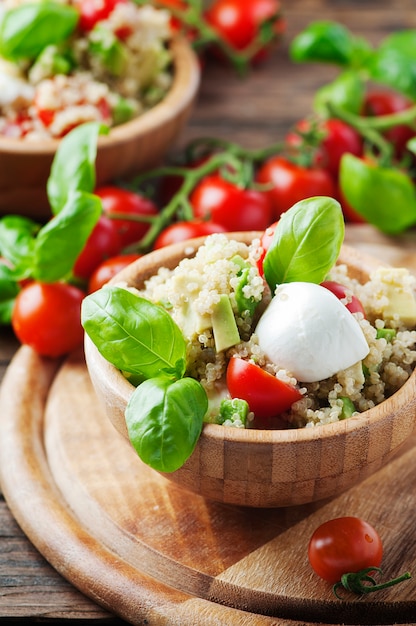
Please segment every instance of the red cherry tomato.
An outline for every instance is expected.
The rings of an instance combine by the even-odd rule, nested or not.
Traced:
[[[267,228],[264,232],[260,240],[260,245],[262,249],[260,256],[257,261],[257,265],[260,275],[262,276],[264,275],[263,268],[263,264],[264,258],[271,243],[273,239],[274,235],[278,222],[277,220]]]
[[[250,411],[254,412],[255,416],[260,418],[277,416],[281,413],[289,409],[293,403],[301,399],[303,395],[294,387],[289,385],[270,374],[255,364],[238,357],[234,357],[230,359],[227,369],[226,378],[228,390],[232,398],[239,398],[247,401]]]
[[[205,178],[196,186],[191,195],[190,200],[196,219],[210,219],[214,222],[221,225],[228,231],[239,231],[264,230],[274,220],[270,200],[266,194],[257,190],[241,188],[217,175],[213,175]]]
[[[156,205],[144,195],[116,187],[108,186],[95,189],[95,194],[101,198],[104,212],[107,216],[111,214],[124,214],[133,219],[114,219],[112,220],[119,234],[123,248],[140,241],[149,229],[150,225],[147,221],[135,221],[135,218],[145,217],[146,218],[157,215],[158,209]]]
[[[142,256],[138,254],[127,254],[125,255],[118,255],[105,260],[95,269],[90,278],[88,284],[88,294],[98,290],[125,267]]]
[[[343,574],[360,571],[368,567],[379,567],[382,559],[383,549],[380,537],[376,530],[367,522],[356,517],[340,517],[326,522],[317,528],[311,537],[308,548],[308,556],[311,567],[323,579],[333,584],[339,581]]]
[[[412,101],[402,94],[397,92],[385,90],[373,90],[366,94],[363,106],[363,115],[370,116],[381,116],[390,114],[405,110],[413,105]],[[416,135],[416,132],[409,126],[402,124],[388,130],[384,132],[384,136],[395,146],[395,150],[396,156],[401,157],[405,153],[407,141]]]
[[[88,280],[95,269],[106,259],[115,256],[120,253],[122,246],[120,238],[115,220],[111,220],[104,216],[101,216],[88,239],[84,248],[74,264],[74,275],[81,279]]]
[[[259,183],[270,186],[269,190],[264,192],[269,198],[274,210],[275,219],[300,200],[316,196],[335,197],[335,184],[327,170],[315,167],[305,168],[281,156],[273,156],[260,167],[257,173],[256,179]]]
[[[77,0],[76,5],[80,11],[79,26],[80,29],[85,32],[92,30],[96,23],[106,19],[112,12],[117,4],[122,2],[126,2],[126,0]]]
[[[366,314],[363,306],[359,299],[354,295],[343,285],[335,281],[323,281],[321,285],[330,291],[340,300],[348,300],[345,304],[346,308],[352,313],[362,313],[365,318]]]
[[[12,314],[12,327],[17,337],[21,343],[31,346],[35,351],[44,356],[57,357],[67,353],[82,345],[84,333],[81,324],[81,304],[85,294],[75,286],[63,283],[42,283],[33,281],[21,290],[16,298]]]
[[[163,230],[154,242],[154,249],[160,248],[196,237],[207,236],[211,234],[226,232],[226,230],[222,225],[209,221],[182,221],[170,225]]]
[[[272,20],[274,33],[277,38],[284,29],[284,23],[279,14],[280,8],[280,2],[276,0],[251,0],[243,2],[239,0],[215,0],[204,15],[207,21],[228,44],[237,50],[245,50],[260,34],[262,23]],[[253,59],[257,60],[263,59],[272,42],[262,47]]]

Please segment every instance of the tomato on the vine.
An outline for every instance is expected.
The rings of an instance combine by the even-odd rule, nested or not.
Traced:
[[[98,290],[125,267],[142,256],[139,254],[131,253],[133,254],[118,255],[114,257],[111,257],[102,262],[93,272],[88,282],[88,294]]]
[[[193,238],[210,235],[216,233],[226,232],[226,229],[222,225],[209,221],[194,220],[196,221],[182,221],[171,224],[164,229],[155,240],[153,247],[156,249]]]
[[[312,535],[308,547],[308,556],[311,567],[321,578],[331,583],[339,582],[344,574],[355,572],[374,566],[379,568],[383,553],[382,541],[378,533],[368,522],[356,517],[340,517],[326,522],[317,528]]]
[[[365,95],[362,114],[368,116],[374,116],[378,117],[395,113],[408,109],[413,105],[412,101],[402,94],[398,92],[387,90],[371,90]],[[404,124],[400,124],[388,130],[383,133],[387,140],[391,142],[395,148],[395,154],[400,158],[405,152],[407,141],[416,135],[415,130],[410,126]]]
[[[18,294],[15,301],[12,314],[12,327],[17,337],[21,343],[31,346],[36,352],[43,356],[56,357],[61,356],[82,345],[84,333],[81,324],[81,304],[85,294],[75,286],[64,283],[44,283],[33,281],[23,288]]]
[[[88,280],[95,269],[106,259],[119,254],[122,248],[122,244],[115,220],[111,220],[105,216],[101,216],[88,239],[82,251],[78,257],[74,265],[74,275],[81,279]]]
[[[304,167],[282,156],[276,155],[267,160],[259,169],[256,176],[257,182],[270,187],[265,193],[269,198],[274,210],[274,219],[279,218],[282,213],[286,211],[299,201],[310,197],[319,196],[335,197],[335,184],[330,174],[325,169],[314,167]]]
[[[215,0],[205,13],[206,20],[217,33],[234,49],[240,51],[244,50],[249,46],[259,37],[264,23],[271,21],[275,37],[279,36],[284,29],[284,23],[280,15],[280,2],[276,0],[249,0],[245,2],[238,0]],[[272,42],[261,47],[253,59],[260,60],[265,56]]]
[[[195,219],[209,219],[216,223],[221,225],[228,231],[239,231],[264,230],[273,221],[273,213],[271,203],[267,195],[261,191],[240,187],[233,183],[225,180],[218,175],[212,175],[204,178],[195,187],[190,197],[190,202],[193,208]]]
[[[250,410],[259,418],[263,418],[277,416],[290,408],[292,404],[302,398],[302,394],[294,387],[280,380],[254,363],[245,360],[239,357],[231,358],[227,367],[226,377],[227,387],[232,398],[239,398],[244,400],[248,403]]]
[[[123,248],[140,241],[147,232],[150,226],[149,222],[145,221],[140,221],[140,218],[147,218],[157,215],[158,209],[154,202],[142,194],[113,186],[104,186],[96,189],[94,193],[101,198],[104,214],[108,217],[114,214],[113,222],[121,240],[121,245]],[[116,215],[126,215],[127,219],[119,219]]]

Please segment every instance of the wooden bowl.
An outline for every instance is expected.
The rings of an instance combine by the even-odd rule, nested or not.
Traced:
[[[99,137],[96,166],[97,172],[97,186],[122,178],[128,178],[142,171],[150,169],[159,164],[188,119],[199,88],[200,78],[199,63],[189,44],[184,39],[177,39],[172,44],[174,74],[172,85],[164,100],[142,115],[126,123],[113,128],[108,135]],[[17,213],[31,217],[50,217],[50,210],[46,194],[46,184],[54,156],[60,140],[33,142],[8,138],[0,136],[0,215],[5,214]]]
[[[175,483],[202,496],[224,503],[255,507],[276,507],[298,505],[336,496],[381,468],[412,433],[416,420],[416,371],[395,394],[373,409],[342,421],[312,428],[281,430],[238,429],[212,424],[205,424],[199,441],[192,455],[180,470],[164,476]],[[128,440],[124,411],[133,388],[120,372],[102,357],[87,335],[85,345],[86,360],[91,380],[109,418],[119,433]],[[192,257],[205,238],[201,238],[157,250],[143,257],[126,268],[115,277],[111,282],[126,281],[130,286],[139,287],[162,266],[174,268],[184,256]],[[349,266],[350,274],[362,282],[367,281],[370,271],[383,263],[348,246],[343,246],[339,261]],[[229,236],[250,242],[256,233],[234,233]]]

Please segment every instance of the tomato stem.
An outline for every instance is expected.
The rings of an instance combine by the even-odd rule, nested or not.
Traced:
[[[398,577],[385,582],[377,584],[375,580],[370,574],[376,572],[382,575],[382,570],[377,567],[369,567],[357,572],[346,573],[342,576],[340,581],[333,586],[333,592],[338,599],[342,599],[338,592],[341,587],[349,591],[359,595],[367,594],[393,586],[411,578],[411,574],[407,572]]]

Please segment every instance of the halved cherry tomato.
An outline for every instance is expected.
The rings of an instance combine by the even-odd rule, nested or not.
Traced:
[[[264,232],[260,240],[260,244],[262,251],[260,256],[257,261],[257,265],[260,275],[264,276],[263,265],[264,258],[271,243],[273,239],[274,235],[278,222],[277,220],[267,228]]]
[[[316,196],[325,196],[334,197],[336,192],[335,184],[330,174],[325,169],[314,167],[303,167],[282,156],[276,155],[267,160],[257,171],[256,181],[271,188],[264,192],[269,198],[274,210],[274,215],[276,219],[300,200]]]
[[[232,398],[239,398],[244,400],[248,403],[250,411],[254,412],[255,416],[261,418],[277,416],[290,408],[292,404],[302,398],[302,394],[294,387],[280,380],[257,365],[251,362],[238,357],[231,358],[227,367],[226,378],[228,390]]]
[[[101,216],[98,221],[86,243],[84,248],[74,264],[74,275],[81,279],[88,280],[95,269],[106,259],[115,256],[121,252],[122,244],[115,220],[111,220],[104,216]]]
[[[383,553],[382,541],[378,533],[368,522],[356,517],[340,517],[324,523],[315,530],[308,545],[308,556],[311,567],[321,578],[333,584],[341,580],[342,575],[353,572],[358,572],[368,567],[379,567]]]
[[[222,225],[209,221],[183,221],[171,224],[164,229],[157,238],[154,243],[154,249],[156,249],[196,237],[207,236],[211,234],[226,232],[226,230]]]
[[[87,32],[93,29],[93,28],[97,22],[104,20],[111,14],[117,4],[122,2],[126,2],[126,0],[77,0],[76,5],[80,12],[79,27],[82,31]]]
[[[35,351],[44,356],[55,357],[61,356],[82,345],[84,334],[81,324],[81,304],[85,294],[77,287],[64,283],[42,283],[33,281],[21,290],[16,298],[12,314],[12,327],[17,337],[21,343],[31,346]]]
[[[121,240],[121,243],[123,248],[135,243],[139,242],[146,233],[150,226],[149,222],[143,221],[139,221],[141,217],[147,218],[158,214],[158,207],[148,198],[142,194],[113,186],[98,187],[94,193],[101,198],[104,214],[108,216],[114,215],[113,222]],[[125,214],[127,219],[118,219],[116,215]],[[128,219],[131,215],[132,219]]]
[[[210,219],[214,222],[221,225],[228,231],[239,231],[264,230],[273,220],[273,213],[271,203],[267,195],[261,191],[243,188],[223,179],[218,175],[211,175],[201,180],[192,192],[190,200],[196,219]]]
[[[88,294],[98,290],[125,267],[142,256],[138,254],[126,254],[124,255],[118,255],[105,260],[95,269],[90,278],[88,284]]]
[[[351,293],[349,289],[343,285],[335,281],[331,281],[323,281],[321,285],[330,291],[340,300],[344,300],[346,308],[352,313],[362,313],[365,319],[366,315],[363,305],[357,297]]]

